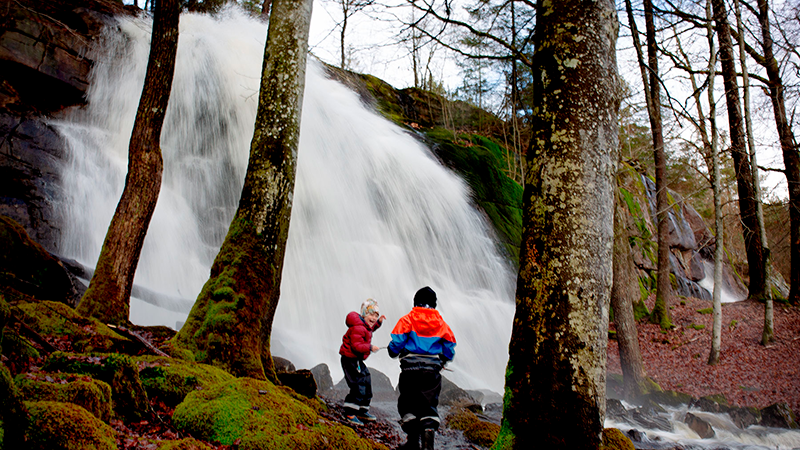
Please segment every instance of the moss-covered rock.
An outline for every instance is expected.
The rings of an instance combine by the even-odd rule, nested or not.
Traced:
[[[19,313],[17,318],[41,335],[51,336],[57,339],[61,338],[65,343],[69,343],[75,352],[123,352],[132,347],[131,341],[117,334],[106,325],[93,318],[86,318],[80,315],[71,307],[61,303],[49,301],[39,302],[20,302],[15,305]]]
[[[191,392],[175,410],[172,420],[177,429],[203,440],[219,442],[224,445],[229,445],[238,440],[238,448],[242,450],[272,448],[310,449],[320,448],[333,449],[362,449],[385,448],[379,444],[358,437],[350,428],[325,421],[319,417],[316,410],[307,402],[302,401],[291,390],[275,386],[271,382],[244,377],[223,382],[206,389]]]
[[[115,440],[116,434],[111,427],[80,406],[70,403],[42,401],[40,402],[26,402],[26,406],[30,414],[30,424],[27,430],[27,440],[24,448],[31,450],[113,450],[117,448]]]
[[[0,362],[0,430],[2,433],[0,436],[0,448],[4,449],[23,448],[24,432],[28,423],[28,414],[25,406],[21,399],[20,393],[13,381],[10,371]]]
[[[204,443],[193,438],[186,438],[184,439],[158,442],[157,450],[213,450],[213,448]]]
[[[691,403],[694,399],[691,395],[674,391],[663,391],[657,390],[647,393],[644,397],[661,405],[671,406],[675,406],[685,405]]]
[[[601,450],[634,450],[635,448],[630,439],[618,429],[614,428],[605,428],[603,432]]]
[[[66,403],[73,403],[84,408],[99,419],[107,423],[111,419],[112,409],[111,387],[105,382],[93,379],[86,375],[81,375],[58,373],[38,373],[19,374],[15,379],[15,383],[25,401],[50,401]]]
[[[150,408],[147,395],[140,381],[137,365],[130,356],[117,354],[106,354],[83,355],[57,352],[49,356],[41,369],[48,372],[62,372],[89,375],[93,378],[106,382],[111,388],[115,415],[128,422],[138,421],[147,415]]]
[[[142,356],[134,358],[139,368],[139,377],[142,385],[146,391],[149,398],[161,400],[166,404],[173,407],[179,404],[191,392],[198,389],[204,389],[214,384],[234,379],[232,375],[216,367],[204,364],[170,358],[151,356]]]
[[[462,431],[465,438],[472,443],[484,447],[489,447],[496,441],[500,430],[500,426],[490,422],[482,421],[474,412],[464,409],[457,409],[445,418],[445,425],[450,428]]]

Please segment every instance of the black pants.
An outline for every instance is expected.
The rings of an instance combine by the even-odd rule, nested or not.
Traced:
[[[371,381],[371,375],[364,361],[344,356],[341,356],[341,363],[345,378],[350,391],[344,400],[344,405],[345,414],[350,415],[356,414],[360,411],[367,412],[369,407],[372,396]]]
[[[419,435],[423,429],[439,429],[438,404],[441,387],[441,377],[439,369],[416,369],[414,370],[402,370],[399,378],[398,389],[399,387],[398,409],[401,419],[401,426],[408,435]]]

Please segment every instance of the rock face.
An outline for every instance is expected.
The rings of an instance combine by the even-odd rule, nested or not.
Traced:
[[[0,213],[12,218],[23,226],[29,235],[49,251],[57,253],[59,218],[52,205],[59,196],[58,163],[64,156],[63,141],[46,121],[66,108],[83,104],[93,62],[89,57],[104,24],[114,24],[114,16],[130,14],[134,11],[113,0],[0,0],[3,17],[0,21]]]

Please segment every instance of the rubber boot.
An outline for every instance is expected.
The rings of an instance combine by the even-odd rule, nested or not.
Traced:
[[[434,450],[434,441],[435,429],[424,429],[422,433],[421,440],[421,450]]]
[[[408,433],[406,443],[398,447],[398,450],[420,450],[420,435],[417,433]]]

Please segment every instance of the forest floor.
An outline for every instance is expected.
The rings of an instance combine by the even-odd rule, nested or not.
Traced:
[[[687,393],[696,398],[708,395],[723,393],[731,405],[765,407],[778,402],[787,402],[795,413],[800,413],[800,308],[790,307],[778,302],[774,302],[774,342],[766,346],[761,345],[764,320],[764,303],[745,301],[722,304],[722,332],[719,364],[712,366],[707,364],[711,343],[712,315],[704,310],[712,307],[711,301],[686,298],[674,302],[670,312],[674,328],[663,334],[658,325],[642,321],[637,324],[640,348],[646,373],[664,389]],[[617,340],[608,340],[608,373],[621,374]],[[654,299],[650,297],[647,307],[652,308]]]

